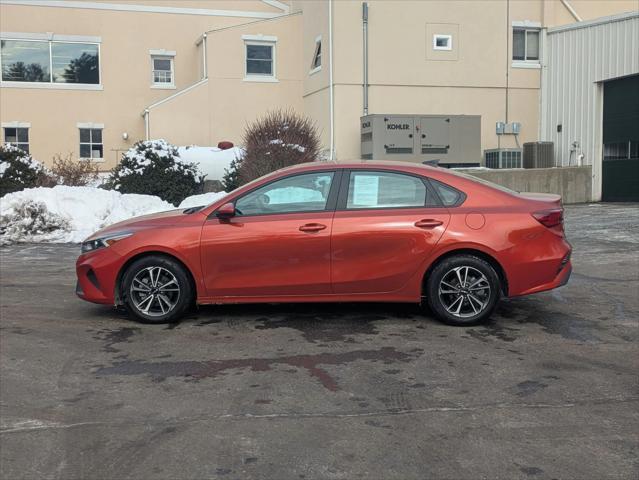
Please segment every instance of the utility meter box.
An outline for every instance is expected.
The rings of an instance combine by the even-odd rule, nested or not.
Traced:
[[[479,166],[481,162],[481,117],[465,115],[438,115],[372,114],[361,118],[361,155],[363,159],[378,160],[393,160],[421,162],[438,160],[440,165],[446,167],[471,166]]]

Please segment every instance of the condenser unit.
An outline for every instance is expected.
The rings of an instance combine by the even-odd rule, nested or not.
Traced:
[[[523,144],[523,168],[550,168],[555,167],[554,152],[554,146],[553,142],[544,142],[541,141],[537,142],[528,142]]]
[[[484,151],[485,165],[488,168],[496,169],[515,168],[522,168],[522,149],[508,148],[504,148],[500,149],[489,149]]]

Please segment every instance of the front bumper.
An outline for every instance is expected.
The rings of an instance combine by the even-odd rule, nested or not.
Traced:
[[[76,295],[80,298],[87,301],[100,304],[115,304],[115,290],[118,273],[122,265],[122,257],[109,247],[80,255],[76,263],[77,284],[76,285]]]

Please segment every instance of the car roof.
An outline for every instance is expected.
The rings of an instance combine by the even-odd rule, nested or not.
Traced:
[[[304,163],[291,166],[278,170],[279,172],[284,171],[290,172],[297,171],[313,170],[318,168],[325,169],[337,168],[341,169],[358,168],[373,168],[394,169],[408,171],[441,171],[441,169],[422,164],[402,161],[380,160],[348,160],[346,161],[321,161]]]

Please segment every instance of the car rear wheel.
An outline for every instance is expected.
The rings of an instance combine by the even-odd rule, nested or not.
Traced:
[[[426,295],[429,306],[438,319],[449,325],[462,326],[476,325],[485,321],[489,318],[497,304],[501,290],[499,277],[491,265],[483,259],[470,255],[457,255],[446,259],[436,265],[426,281]]]
[[[182,265],[167,257],[153,255],[153,256],[144,257],[131,264],[124,274],[121,286],[121,295],[128,312],[137,319],[146,323],[169,323],[177,321],[192,303],[193,299],[193,290],[187,273]]]

